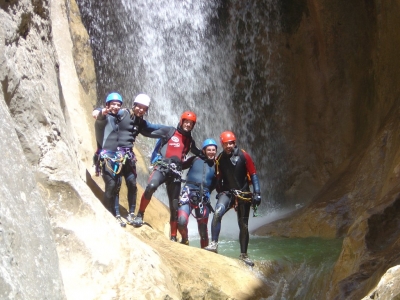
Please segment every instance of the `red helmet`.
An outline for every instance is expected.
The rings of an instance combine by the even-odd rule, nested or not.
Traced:
[[[189,111],[185,111],[181,116],[179,125],[182,126],[183,120],[189,120],[194,122],[195,125],[197,119],[196,117],[196,114],[193,112]]]
[[[229,131],[226,131],[222,132],[220,136],[220,140],[221,144],[232,141],[236,141],[236,138],[234,134],[232,133],[234,132]]]

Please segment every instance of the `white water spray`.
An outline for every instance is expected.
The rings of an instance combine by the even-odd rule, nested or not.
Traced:
[[[176,126],[183,110],[193,110],[199,117],[193,133],[197,145],[207,138],[219,139],[221,131],[231,130],[236,133],[239,147],[243,148],[253,156],[260,178],[264,207],[279,201],[283,193],[281,183],[285,169],[281,150],[283,142],[278,132],[278,126],[285,126],[281,114],[282,106],[279,100],[280,85],[274,49],[269,32],[279,33],[278,0],[249,1],[211,1],[189,0],[155,1],[140,0],[136,1],[118,0],[112,2],[77,0],[90,34],[95,57],[100,103],[109,91],[118,89],[128,101],[139,93],[148,93],[153,100],[148,118],[151,122]]]

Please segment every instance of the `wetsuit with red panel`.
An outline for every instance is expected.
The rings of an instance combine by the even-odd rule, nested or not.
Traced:
[[[239,238],[241,253],[247,253],[247,249],[249,240],[248,223],[251,206],[251,197],[247,200],[237,196],[239,193],[243,195],[250,194],[250,181],[253,186],[253,193],[260,194],[260,188],[255,166],[252,159],[248,153],[235,146],[234,150],[230,155],[223,151],[217,158],[217,185],[216,189],[218,193],[214,216],[213,216],[211,232],[212,234],[212,241],[218,242],[221,226],[221,221],[223,216],[229,209],[234,208],[237,214],[239,229]]]
[[[179,125],[177,128],[171,127],[167,127],[156,130],[151,133],[152,138],[162,138],[162,146],[160,150],[161,157],[153,164],[154,168],[148,180],[147,185],[141,199],[141,202],[138,215],[143,216],[146,208],[150,201],[153,194],[161,184],[165,183],[169,201],[170,215],[171,237],[176,239],[177,229],[177,219],[178,201],[181,187],[182,163],[185,159],[189,151],[199,156],[200,151],[196,146],[190,132],[184,131]]]
[[[211,207],[210,202],[210,194],[214,189],[216,184],[215,167],[214,159],[208,159],[203,156],[198,157],[193,156],[183,163],[183,169],[190,168],[187,174],[185,185],[182,190],[180,197],[178,213],[178,229],[182,237],[182,244],[188,244],[188,229],[187,227],[190,213],[194,210],[194,217],[196,218],[198,225],[198,230],[200,237],[200,242],[201,248],[208,246],[208,219]]]

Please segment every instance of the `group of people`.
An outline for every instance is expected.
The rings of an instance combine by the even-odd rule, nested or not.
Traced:
[[[126,223],[121,217],[119,207],[119,193],[123,176],[127,185],[129,211],[125,221],[137,228],[144,224],[144,214],[153,194],[161,184],[165,183],[169,201],[170,217],[170,240],[177,243],[177,232],[180,232],[182,244],[189,245],[188,234],[188,221],[191,213],[197,219],[201,248],[217,253],[222,218],[231,207],[236,211],[239,228],[239,238],[241,253],[239,258],[250,266],[254,265],[247,253],[249,238],[248,224],[251,207],[255,209],[261,204],[260,186],[253,160],[247,152],[237,147],[235,134],[230,131],[223,131],[220,136],[221,152],[217,155],[218,143],[212,138],[205,139],[200,150],[197,146],[191,134],[197,120],[196,113],[186,110],[181,116],[178,125],[174,127],[150,123],[143,118],[150,106],[150,97],[141,93],[135,98],[131,109],[122,109],[123,99],[119,93],[112,93],[107,96],[104,108],[95,109],[92,114],[95,119],[95,128],[97,148],[94,158],[97,176],[101,173],[105,184],[104,203],[106,207],[116,218],[121,226],[125,227]],[[154,168],[149,178],[141,200],[137,215],[135,216],[137,191],[136,182],[136,159],[133,150],[134,143],[138,134],[151,138],[158,139],[155,158],[152,162]],[[211,233],[211,243],[209,243],[207,223],[211,211],[213,215]],[[210,195],[214,190],[218,191],[215,208],[211,206]],[[185,180],[181,177],[184,169],[188,169]],[[193,155],[188,157],[190,151]]]

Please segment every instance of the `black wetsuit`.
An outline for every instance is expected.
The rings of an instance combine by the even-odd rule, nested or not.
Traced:
[[[215,167],[214,160],[210,160],[201,155],[201,157],[193,156],[183,163],[183,169],[190,168],[187,174],[185,186],[183,187],[179,203],[178,216],[178,229],[184,241],[188,240],[188,231],[187,227],[190,214],[193,208],[195,211],[195,217],[198,223],[198,230],[201,240],[200,239],[201,248],[208,246],[208,229],[207,227],[210,210],[209,194],[214,190],[216,184]]]
[[[221,221],[224,214],[230,209],[234,207],[237,213],[237,217],[239,228],[239,238],[241,253],[247,253],[247,249],[249,240],[248,223],[251,204],[251,196],[247,201],[236,196],[232,191],[240,191],[246,193],[250,191],[249,184],[248,175],[250,176],[254,193],[260,193],[260,189],[255,167],[251,158],[248,153],[236,147],[230,155],[224,152],[220,153],[217,159],[218,168],[217,169],[217,185],[218,199],[215,208],[215,212],[213,217],[211,230],[212,234],[212,241],[218,242],[219,235],[221,228]]]
[[[136,138],[139,133],[147,137],[152,137],[150,133],[165,126],[149,123],[141,117],[137,117],[132,114],[126,109],[121,109],[117,115],[112,114],[104,115],[101,114],[101,108],[100,113],[97,118],[95,124],[95,129],[98,151],[106,155],[108,150],[109,156],[113,153],[120,152],[126,154],[128,158],[118,174],[114,174],[113,170],[110,170],[106,163],[103,163],[102,175],[105,185],[104,204],[113,215],[120,215],[119,208],[119,192],[123,175],[127,186],[127,196],[129,208],[129,213],[134,213],[136,206],[137,189],[136,182],[137,175],[136,172],[136,159],[132,148]]]

